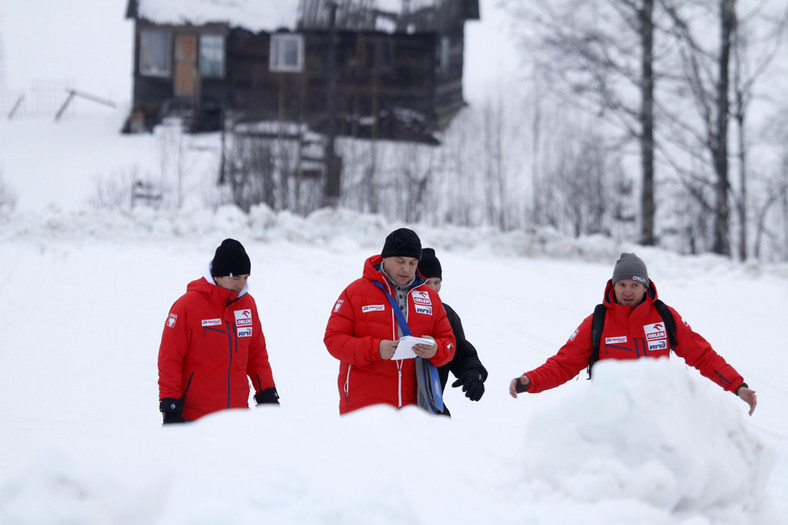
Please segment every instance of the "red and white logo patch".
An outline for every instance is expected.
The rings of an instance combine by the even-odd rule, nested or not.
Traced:
[[[432,305],[428,291],[417,291],[415,290],[411,292],[414,302],[418,306],[430,306]]]
[[[234,310],[236,326],[240,327],[243,326],[250,326],[253,324],[252,317],[251,309]]]
[[[176,314],[170,313],[168,318],[166,322],[166,326],[170,328],[172,328],[176,326],[178,316]]]
[[[647,340],[650,341],[658,339],[667,339],[667,334],[666,329],[664,323],[660,322],[655,324],[644,325],[644,329],[645,335]]]

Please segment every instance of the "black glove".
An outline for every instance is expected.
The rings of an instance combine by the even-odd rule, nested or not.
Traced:
[[[159,408],[163,415],[163,424],[178,423],[182,423],[186,421],[182,418],[183,402],[181,399],[173,398],[165,398],[160,401]]]
[[[468,398],[473,401],[478,401],[484,393],[485,389],[481,373],[476,370],[470,370],[461,374],[457,380],[453,382],[451,386],[455,388],[461,386],[463,391]]]
[[[258,405],[263,404],[279,404],[279,396],[275,387],[271,387],[255,395],[254,398]]]

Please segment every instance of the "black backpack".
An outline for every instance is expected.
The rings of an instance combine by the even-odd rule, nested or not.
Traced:
[[[591,377],[591,369],[594,363],[599,360],[599,351],[601,340],[601,336],[605,322],[606,308],[605,304],[598,304],[595,308],[592,323],[592,352],[590,356],[587,371],[589,380]],[[661,300],[657,299],[653,304],[661,316],[664,322],[668,336],[671,350],[677,346],[676,337],[676,328],[675,321],[672,314],[666,305]]]

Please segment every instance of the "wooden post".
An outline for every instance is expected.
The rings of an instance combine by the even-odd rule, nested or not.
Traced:
[[[57,112],[54,119],[56,121],[58,121],[63,113],[74,97],[76,93],[72,90],[70,90],[68,96],[60,108]]]
[[[21,105],[25,97],[24,93],[20,95],[10,111],[9,112],[7,117],[10,121],[13,118],[16,112]]]

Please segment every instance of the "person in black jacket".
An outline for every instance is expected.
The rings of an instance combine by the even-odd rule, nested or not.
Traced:
[[[477,351],[473,345],[466,339],[459,315],[447,304],[443,301],[443,306],[446,312],[456,340],[456,350],[454,358],[448,363],[438,368],[443,392],[445,390],[450,370],[457,379],[452,383],[451,387],[461,387],[466,396],[473,401],[477,401],[483,396],[485,389],[484,382],[487,378],[488,372],[479,359]],[[421,258],[418,264],[418,271],[427,281],[427,285],[433,288],[436,292],[440,292],[442,284],[442,268],[433,248],[423,248]],[[448,408],[446,406],[443,414],[450,415]]]

